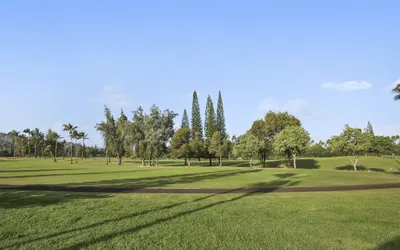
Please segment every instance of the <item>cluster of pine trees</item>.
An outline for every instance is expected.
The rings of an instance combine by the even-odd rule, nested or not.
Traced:
[[[185,165],[190,165],[190,158],[195,158],[199,160],[202,158],[209,158],[209,164],[212,165],[212,159],[217,157],[221,166],[222,164],[222,158],[227,156],[231,153],[232,144],[226,131],[225,119],[222,95],[220,91],[218,95],[217,108],[216,113],[215,111],[214,104],[210,96],[208,95],[205,112],[204,133],[198,97],[195,90],[193,94],[192,106],[191,123],[189,121],[189,117],[185,108],[182,118],[181,128],[177,130],[172,139],[171,146],[173,156],[185,159]]]

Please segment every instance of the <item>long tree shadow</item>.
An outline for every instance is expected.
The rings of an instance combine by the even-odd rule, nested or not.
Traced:
[[[123,173],[128,173],[142,171],[144,170],[131,170],[129,171],[118,171],[100,172],[92,172],[74,173],[55,174],[45,174],[33,175],[7,176],[0,176],[0,179],[19,178],[45,177],[58,176],[65,176],[84,175],[91,175],[104,174]],[[152,169],[155,170],[157,169]]]
[[[230,199],[220,201],[207,205],[194,209],[178,213],[172,216],[160,219],[154,220],[156,221],[151,222],[128,229],[110,233],[90,240],[81,242],[68,247],[64,248],[64,250],[70,250],[77,249],[91,245],[101,242],[106,241],[118,236],[130,233],[134,233],[147,228],[179,218],[188,215],[204,210],[212,208],[219,205],[227,203],[236,201],[241,199],[255,194],[259,192],[265,193],[265,190],[259,191],[258,189],[254,189],[247,193],[235,197]],[[273,192],[274,190],[279,188],[279,186],[276,186],[277,184],[282,185],[287,184],[291,181],[285,180],[274,181],[274,188],[270,189],[270,192]]]
[[[360,166],[356,166],[358,172],[359,171],[368,171],[381,172],[386,173],[388,172],[384,169],[380,168],[369,168],[363,165],[358,165]],[[334,168],[337,170],[343,170],[354,171],[354,166],[350,165],[346,165],[344,166],[340,166]]]
[[[375,248],[372,250],[399,250],[400,248],[400,235],[391,240],[383,243],[379,245]]]
[[[147,214],[177,207],[186,204],[202,201],[215,196],[232,193],[233,193],[242,189],[233,189],[222,192],[205,196],[189,201],[176,203],[169,205],[130,214],[114,219],[110,219],[88,225],[43,236],[36,238],[14,243],[4,247],[9,248],[16,247],[43,240],[47,240],[71,233],[78,232],[91,229],[96,227],[118,222],[123,220],[130,219],[138,216],[142,216]],[[172,216],[156,220],[152,222],[137,226],[129,229],[111,233],[86,241],[75,244],[64,249],[76,249],[80,248],[116,237],[117,236],[129,233],[133,233],[156,225],[162,223],[187,215],[226,203],[235,201],[260,192],[265,193],[265,189],[257,189],[256,184],[253,190],[230,199],[220,201],[194,209],[178,213]],[[270,183],[274,187],[268,190],[272,192],[280,187],[280,185],[291,185],[290,180],[284,180],[285,178],[293,176],[282,175],[277,177],[281,178]],[[108,197],[99,194],[98,198]],[[64,194],[62,197],[68,196],[70,194]]]
[[[122,188],[126,187],[133,188],[145,188],[164,187],[173,184],[184,184],[197,182],[214,179],[254,173],[258,172],[263,170],[224,170],[222,171],[214,172],[196,173],[175,175],[157,176],[140,178],[120,179],[107,180],[91,182],[75,183],[71,183],[70,186],[99,187],[111,187]]]
[[[68,169],[18,169],[4,170],[0,170],[0,173],[4,173],[25,172],[37,172],[54,171],[67,171],[84,170],[88,170],[84,168],[78,168],[74,169],[70,168]]]
[[[106,198],[111,196],[109,194],[95,193],[74,193],[46,192],[34,192],[30,191],[10,190],[0,190],[0,207],[8,209],[12,208],[16,208],[38,206],[46,206],[78,199]]]

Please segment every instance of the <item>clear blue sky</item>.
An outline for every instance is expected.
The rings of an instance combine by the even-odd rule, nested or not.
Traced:
[[[109,105],[116,115],[122,107],[131,118],[131,111],[141,104],[147,109],[154,103],[163,109],[169,108],[181,114],[184,108],[191,110],[191,92],[196,89],[200,96],[200,104],[203,114],[208,93],[216,101],[219,89],[223,95],[227,128],[230,135],[244,133],[255,119],[263,117],[268,110],[287,110],[300,118],[304,126],[315,140],[326,139],[342,130],[345,123],[364,128],[369,120],[378,134],[400,134],[399,102],[393,102],[389,87],[400,78],[400,1],[344,1],[4,1],[0,3],[0,131],[5,132],[15,128],[21,130],[27,127],[45,129],[49,128],[61,130],[61,124],[68,122],[78,125],[90,134],[90,143],[102,144],[100,136],[92,127],[103,119],[103,103]]]

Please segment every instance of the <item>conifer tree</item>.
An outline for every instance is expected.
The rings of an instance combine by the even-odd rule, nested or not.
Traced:
[[[208,96],[207,100],[205,118],[205,128],[204,126],[205,131],[205,135],[206,139],[211,140],[211,139],[213,135],[216,130],[215,117],[215,113],[213,104],[212,100],[210,96]]]
[[[189,123],[189,120],[186,109],[185,108],[183,114],[182,119],[181,128],[190,128],[189,125],[190,127]]]
[[[216,127],[216,131],[218,131],[220,133],[222,140],[226,140],[227,138],[225,123],[225,120],[224,111],[222,98],[221,91],[219,91],[218,101],[217,108]]]
[[[193,134],[194,134],[198,133],[201,137],[203,134],[202,122],[201,119],[200,110],[198,98],[196,91],[195,90],[193,94],[192,111],[192,121],[191,119],[192,126],[192,130]]]

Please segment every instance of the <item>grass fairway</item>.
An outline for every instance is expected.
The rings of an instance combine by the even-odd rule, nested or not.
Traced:
[[[71,165],[67,160],[54,163],[49,160],[30,159],[26,160],[6,160],[0,161],[0,184],[67,184],[72,186],[121,187],[156,188],[253,188],[299,186],[327,186],[396,183],[400,181],[399,172],[390,172],[390,168],[396,170],[399,165],[395,160],[375,157],[365,157],[360,159],[360,163],[363,164],[364,171],[360,172],[337,170],[337,168],[341,169],[348,164],[348,159],[344,157],[336,158],[304,159],[299,160],[299,170],[281,168],[251,169],[247,167],[231,167],[238,165],[248,163],[243,161],[234,161],[226,162],[230,167],[177,167],[182,165],[182,161],[160,161],[160,168],[152,167],[141,168],[138,163],[128,161],[122,166],[110,165],[106,166],[102,160],[85,160]],[[280,162],[268,162],[269,166]],[[371,168],[371,172],[365,171]]]
[[[400,189],[313,193],[221,194],[202,195],[130,194],[0,190],[0,249],[199,249],[396,249],[400,249]],[[94,186],[164,188],[241,188],[348,185],[394,183],[400,181],[400,175],[396,172],[398,164],[395,160],[372,157],[362,157],[360,163],[364,168],[363,172],[344,171],[348,160],[341,158],[302,159],[297,170],[276,168],[254,169],[238,167],[248,162],[240,161],[225,162],[230,167],[180,167],[183,161],[162,161],[159,168],[151,167],[140,168],[136,162],[126,162],[123,166],[105,165],[103,160],[86,160],[72,165],[67,161],[52,162],[48,160],[14,160],[6,159],[0,160],[0,184],[59,184],[75,186]],[[281,162],[269,161],[268,166],[277,165]]]
[[[0,191],[0,212],[2,216],[0,227],[0,248],[11,249],[201,249],[400,249],[400,189],[382,190],[321,193],[250,194],[182,195],[101,194],[50,192],[15,191]]]

